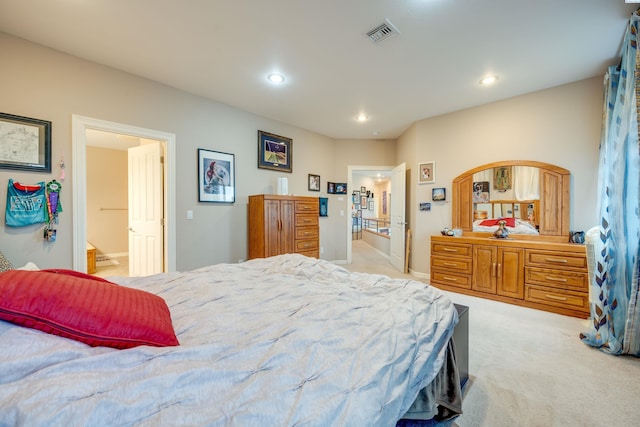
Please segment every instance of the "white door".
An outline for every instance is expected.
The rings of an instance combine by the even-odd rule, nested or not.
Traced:
[[[399,271],[404,272],[405,260],[405,231],[406,227],[405,214],[406,182],[406,164],[402,163],[393,169],[391,178],[390,213],[391,228],[390,233],[390,262]]]
[[[128,149],[128,210],[129,232],[129,276],[144,276],[164,272],[163,263],[163,182],[161,158],[161,146],[159,142],[155,142]]]

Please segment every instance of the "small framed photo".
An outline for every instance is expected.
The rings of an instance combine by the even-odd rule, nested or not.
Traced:
[[[367,191],[365,186],[361,186],[360,191],[361,193],[365,193]]]
[[[374,202],[375,201],[371,200],[369,202],[369,210],[373,211],[374,209]]]
[[[292,171],[292,139],[258,130],[258,168],[267,169],[291,173]]]
[[[444,188],[436,188],[432,189],[432,200],[435,201],[445,201],[446,199],[446,189]]]
[[[435,161],[430,161],[428,162],[419,163],[418,166],[419,179],[418,182],[420,184],[431,184],[435,183]]]
[[[198,182],[199,202],[235,203],[235,164],[234,155],[205,149],[198,149]]]
[[[308,190],[311,191],[320,191],[320,175],[308,174]]]
[[[354,191],[352,195],[352,200],[353,204],[359,205],[360,203],[360,197],[361,193],[358,191]]]
[[[327,193],[330,194],[335,194],[336,192],[336,184],[332,182],[327,182]]]
[[[431,203],[427,202],[421,202],[419,205],[420,211],[430,211],[431,209]]]
[[[347,184],[345,183],[336,183],[335,186],[335,194],[347,194]]]
[[[473,194],[472,199],[473,203],[488,203],[490,200],[490,196],[489,181],[479,181],[477,182],[473,182]]]
[[[4,113],[0,113],[0,168],[36,172],[51,172],[51,122],[43,120],[18,116]]]
[[[363,209],[367,209],[367,197],[365,196],[361,196],[361,199],[360,204],[362,208]]]

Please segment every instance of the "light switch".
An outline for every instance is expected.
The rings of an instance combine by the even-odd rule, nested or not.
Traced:
[[[186,219],[188,220],[192,220],[193,218],[193,211],[191,210],[187,210],[186,215]]]

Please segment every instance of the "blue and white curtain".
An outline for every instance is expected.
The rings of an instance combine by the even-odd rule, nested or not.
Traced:
[[[638,46],[640,25],[640,17],[636,11],[631,18],[625,35],[620,66],[610,66],[605,76],[605,91],[602,138],[600,146],[598,203],[599,217],[600,244],[595,259],[595,276],[591,278],[593,292],[591,304],[590,328],[580,336],[588,344],[613,354],[631,354],[640,356],[639,256],[640,226],[639,199],[640,175],[640,148],[638,130],[640,110],[640,66]]]

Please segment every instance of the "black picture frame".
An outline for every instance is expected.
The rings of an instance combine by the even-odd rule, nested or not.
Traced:
[[[319,192],[320,190],[320,175],[308,174],[308,190],[311,191],[315,191]]]
[[[283,172],[292,173],[292,139],[259,130],[258,133],[258,168],[273,170]]]
[[[44,120],[3,113],[0,113],[0,168],[7,169],[51,173],[51,122]]]
[[[347,183],[335,183],[335,194],[347,194]]]
[[[198,149],[198,193],[200,202],[229,203],[235,203],[235,158],[234,154],[227,153],[204,149]]]
[[[444,188],[433,188],[432,191],[432,201],[445,201],[446,199],[446,189]]]
[[[333,182],[327,182],[327,193],[330,194],[335,194],[336,184]]]

